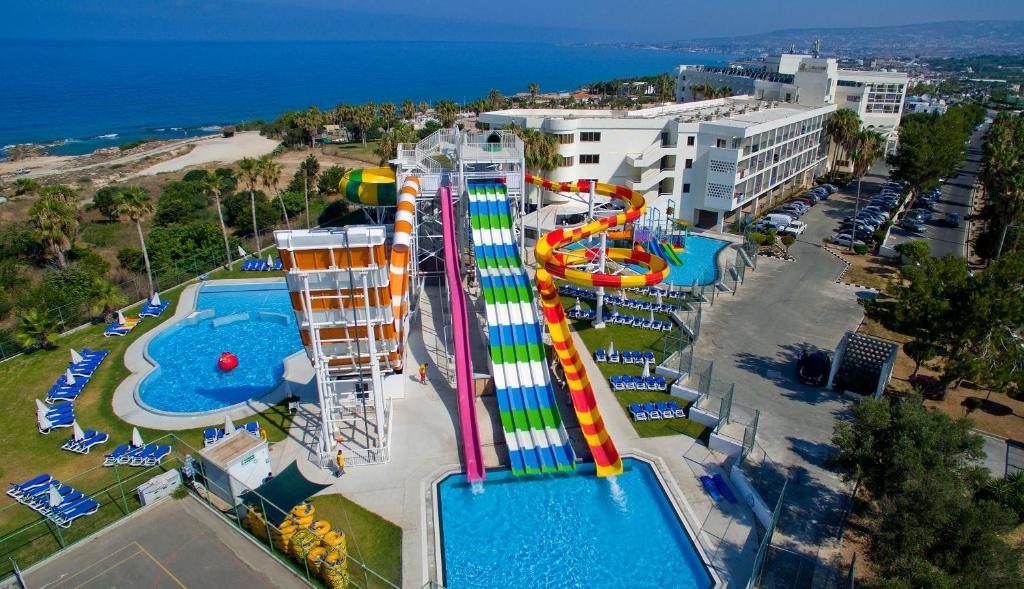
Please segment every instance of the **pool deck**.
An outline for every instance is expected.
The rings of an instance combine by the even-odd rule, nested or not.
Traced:
[[[230,285],[237,284],[284,283],[280,278],[248,278],[215,280],[187,286],[180,296],[173,316],[152,330],[142,335],[129,346],[124,355],[124,364],[132,373],[115,388],[113,399],[113,408],[116,415],[123,420],[134,425],[161,430],[178,430],[222,425],[226,416],[235,421],[246,418],[266,409],[293,393],[299,394],[312,382],[313,370],[303,350],[284,359],[284,377],[282,383],[272,391],[257,399],[229,407],[208,412],[176,415],[153,410],[143,406],[136,398],[137,387],[146,376],[156,368],[152,360],[147,357],[147,345],[157,336],[194,313],[200,287],[206,284]]]
[[[340,479],[320,469],[311,460],[318,411],[314,391],[303,395],[304,400],[287,439],[274,445],[271,457],[275,473],[294,461],[309,480],[332,485],[322,494],[340,493],[402,528],[403,587],[418,589],[428,580],[437,580],[433,484],[447,474],[461,471],[457,405],[454,389],[439,368],[448,365],[439,336],[441,319],[434,313],[442,303],[436,289],[427,289],[411,322],[405,365],[413,366],[422,361],[428,362],[428,384],[424,387],[412,373],[403,398],[392,400],[393,418],[390,462],[380,465],[349,467]],[[622,455],[638,457],[651,463],[659,477],[668,483],[665,490],[687,524],[706,562],[720,581],[715,587],[744,586],[752,566],[758,540],[754,517],[745,504],[715,503],[706,495],[697,477],[720,472],[728,478],[724,456],[713,453],[697,440],[682,435],[640,439],[619,405],[605,379],[591,381],[608,431]],[[508,462],[493,395],[476,401],[486,467],[501,468]],[[587,370],[599,375],[598,369],[578,336],[573,334]],[[359,560],[358,538],[351,538],[350,551]],[[569,434],[576,439],[581,437],[578,427],[570,427]]]

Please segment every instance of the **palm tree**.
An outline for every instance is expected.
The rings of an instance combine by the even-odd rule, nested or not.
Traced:
[[[379,165],[383,166],[390,160],[396,157],[399,144],[404,143],[411,143],[416,141],[416,133],[409,125],[401,124],[384,133],[374,153],[380,158]]]
[[[263,156],[258,161],[259,176],[267,190],[277,195],[286,226],[290,231],[290,224],[286,208],[283,199],[283,195],[277,190],[282,171],[282,164],[273,161],[267,156]]]
[[[531,104],[535,100],[537,95],[539,91],[539,85],[535,83],[530,83],[528,86],[528,90],[531,96]]]
[[[98,276],[93,279],[90,290],[90,312],[94,315],[102,315],[104,322],[110,322],[114,309],[124,306],[127,302],[119,287],[110,281]]]
[[[29,215],[36,228],[36,234],[47,246],[56,261],[58,267],[63,268],[67,266],[65,253],[75,241],[79,224],[77,216],[77,211],[72,205],[52,196],[44,196],[29,209]]]
[[[421,114],[425,114],[429,111],[429,106],[428,102],[424,100],[425,101],[420,101],[418,104],[418,110]]]
[[[307,110],[297,114],[296,119],[297,126],[304,131],[311,147],[315,147],[315,137],[323,127],[324,115],[316,106],[310,106]]]
[[[242,158],[238,163],[240,174],[247,185],[249,190],[253,230],[256,241],[256,248],[257,252],[262,252],[260,237],[257,223],[255,198],[254,196],[256,184],[260,179],[260,171],[258,159],[250,158]]]
[[[835,146],[830,173],[834,174],[839,158],[840,148],[849,153],[851,144],[861,127],[861,120],[856,112],[847,108],[841,108],[833,113],[826,124],[825,132]]]
[[[135,224],[142,249],[149,285],[149,294],[151,295],[155,292],[150,261],[141,222],[146,217],[154,212],[155,208],[148,194],[143,188],[136,186],[126,186],[121,193],[121,198],[115,209],[118,217],[127,217]]]
[[[853,167],[853,172],[857,179],[857,188],[854,217],[859,213],[861,186],[863,177],[874,163],[883,155],[884,139],[880,134],[872,130],[865,129],[856,133],[850,141],[850,155]],[[850,250],[852,252],[855,239],[850,239]],[[854,231],[851,236],[855,237]]]
[[[416,112],[416,106],[414,102],[410,99],[405,99],[401,104],[401,112],[404,120],[411,120],[415,118]]]
[[[376,116],[376,105],[371,101],[369,101],[360,107],[356,108],[353,114],[353,122],[359,130],[364,149],[368,145],[366,140],[368,131],[373,124]]]
[[[1020,146],[1024,138],[1024,125],[1019,117],[1000,113],[997,117],[987,133],[983,147],[981,178],[982,185],[989,196],[990,207],[995,217],[1003,225],[996,253],[996,259],[1000,258],[1009,226],[1020,222],[1024,217],[1024,160]]]
[[[674,80],[670,74],[666,73],[662,73],[657,76],[656,81],[657,92],[661,101],[666,101],[670,99],[674,86]]]
[[[16,180],[14,184],[15,188],[15,195],[20,196],[28,194],[37,194],[42,187],[40,183],[34,180],[26,178],[21,178]]]
[[[435,103],[435,112],[442,127],[451,127],[455,122],[458,111],[458,109],[454,102],[447,100],[440,100]]]
[[[381,118],[383,119],[384,125],[386,130],[390,130],[393,124],[396,112],[396,107],[394,103],[390,102],[385,102],[380,104],[379,110]]]
[[[501,105],[503,100],[502,93],[497,89],[491,89],[488,93],[487,98],[488,102],[492,105],[492,108],[496,110],[501,108]]]
[[[311,225],[309,203],[309,186],[311,182],[316,182],[318,176],[320,171],[320,164],[316,157],[312,153],[301,162],[298,169],[303,173],[305,210],[308,230]]]
[[[24,310],[17,314],[18,323],[15,335],[17,343],[26,348],[39,346],[45,349],[52,348],[59,331],[59,321],[49,313],[32,308]]]
[[[212,171],[207,171],[200,180],[199,183],[203,190],[211,195],[214,199],[222,232],[226,255],[227,266],[230,271],[233,262],[232,255],[220,200],[223,190],[223,177]]]
[[[47,185],[37,192],[42,197],[46,197],[53,198],[73,207],[77,208],[78,200],[78,196],[74,189],[64,184]]]

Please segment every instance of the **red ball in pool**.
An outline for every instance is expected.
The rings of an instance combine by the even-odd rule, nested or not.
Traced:
[[[233,353],[227,352],[223,352],[218,359],[217,364],[219,368],[225,371],[230,371],[238,366],[238,358]]]

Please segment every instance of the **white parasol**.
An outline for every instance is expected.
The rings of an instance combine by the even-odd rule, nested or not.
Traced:
[[[614,342],[610,340],[607,353],[610,355],[614,354],[615,350]]]
[[[126,319],[122,311],[118,310],[117,315],[119,325],[125,325],[126,323]]]
[[[52,424],[44,412],[37,415],[37,420],[38,426],[40,430],[49,430],[52,428]]]
[[[144,446],[144,442],[140,432],[137,427],[134,427],[132,433],[132,445],[136,447],[140,447]]]
[[[153,293],[153,296],[151,297],[150,304],[152,306],[159,306],[161,303],[158,293]]]
[[[641,376],[646,379],[646,378],[650,377],[650,363],[649,363],[645,361],[644,364],[642,371]]]
[[[224,428],[225,436],[229,436],[237,430],[235,426],[229,417],[225,416],[224,423]]]
[[[239,245],[237,248],[239,256],[244,258],[248,255],[246,251]]]
[[[52,484],[49,488],[49,492],[48,503],[51,507],[59,505],[63,502],[63,496],[59,493],[58,486]]]
[[[70,370],[71,369],[66,369],[65,374],[65,380],[68,385],[72,385],[76,384],[76,380]]]
[[[73,424],[73,439],[76,441],[80,441],[85,438],[84,433],[80,426],[78,424],[76,420]]]
[[[75,349],[71,348],[70,351],[71,362],[74,364],[78,364],[83,362],[84,358]]]

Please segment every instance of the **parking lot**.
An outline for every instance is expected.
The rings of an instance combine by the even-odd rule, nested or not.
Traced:
[[[144,510],[68,550],[48,562],[27,572],[26,581],[29,587],[46,587],[50,589],[93,589],[123,587],[143,587],[160,589],[245,587],[250,588],[297,588],[309,587],[285,566],[244,537],[216,514],[211,512],[197,500],[190,498],[166,501]]]

